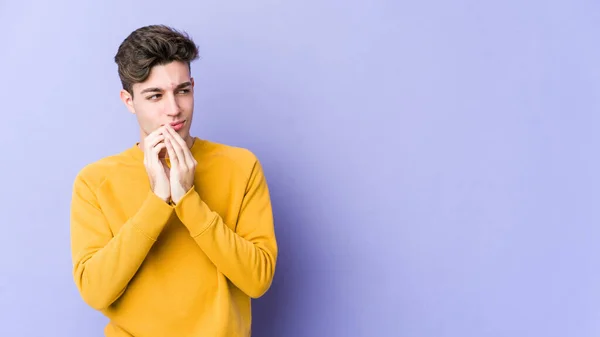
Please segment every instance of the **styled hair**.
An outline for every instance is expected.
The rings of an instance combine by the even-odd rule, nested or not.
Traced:
[[[173,28],[163,25],[151,25],[139,28],[131,33],[120,45],[114,59],[115,62],[118,66],[118,72],[123,88],[133,96],[132,86],[136,83],[144,82],[148,77],[152,68],[157,65],[162,65],[177,61],[187,63],[189,68],[192,62],[198,58],[198,48],[187,33],[178,31]]]

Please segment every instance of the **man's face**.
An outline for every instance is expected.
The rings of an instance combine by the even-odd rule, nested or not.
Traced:
[[[121,91],[121,97],[130,111],[136,115],[141,131],[142,139],[159,127],[166,124],[170,124],[186,142],[190,140],[190,128],[192,120],[194,104],[193,92],[194,82],[190,75],[189,66],[185,63],[175,61],[165,65],[158,65],[152,68],[149,76],[144,82],[133,84],[133,99],[127,91]]]

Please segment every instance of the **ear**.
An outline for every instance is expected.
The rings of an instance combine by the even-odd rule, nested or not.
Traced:
[[[194,82],[194,78],[192,77],[191,76],[190,80],[192,87],[193,89],[195,84]]]
[[[133,114],[135,114],[135,109],[133,105],[133,98],[132,96],[128,91],[123,89],[123,90],[120,91],[120,97],[123,102],[129,111]]]

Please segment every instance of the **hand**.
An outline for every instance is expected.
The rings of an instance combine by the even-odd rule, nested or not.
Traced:
[[[161,127],[149,134],[144,140],[143,144],[144,159],[144,163],[150,182],[151,189],[158,197],[168,203],[171,195],[169,179],[169,169],[164,158],[160,158],[159,154],[166,149],[166,144],[164,143],[165,135],[164,127]]]
[[[174,203],[178,203],[185,194],[193,187],[194,183],[195,171],[197,162],[193,157],[186,143],[176,131],[174,131],[170,125],[165,127],[165,142],[168,154],[171,162],[170,179],[170,183],[171,197]]]

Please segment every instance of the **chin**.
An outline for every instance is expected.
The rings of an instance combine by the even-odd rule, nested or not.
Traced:
[[[187,140],[192,138],[190,134],[189,130],[179,130],[178,133],[184,140]]]

